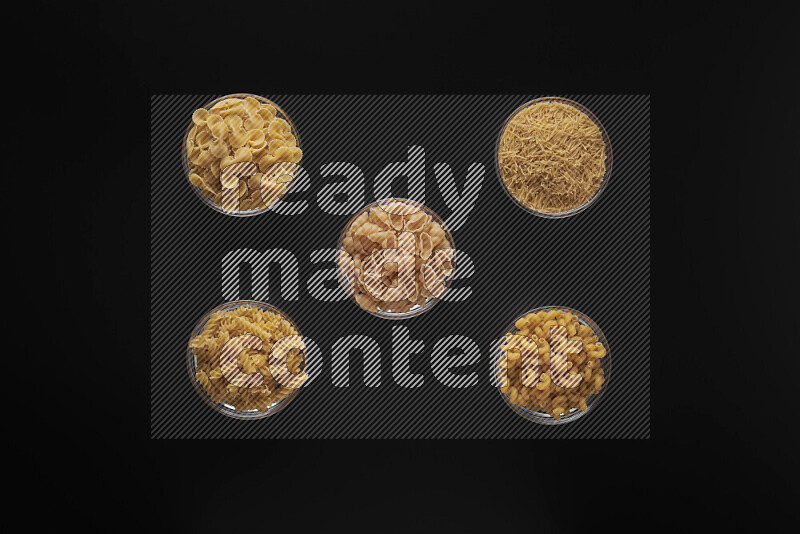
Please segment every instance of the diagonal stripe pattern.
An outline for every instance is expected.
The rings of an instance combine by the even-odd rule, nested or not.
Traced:
[[[600,119],[612,142],[615,168],[603,196],[583,213],[564,219],[548,220],[531,215],[514,205],[503,190],[495,167],[495,147],[502,124],[519,105],[540,95],[265,95],[289,113],[303,141],[302,171],[279,206],[261,215],[244,218],[226,216],[207,207],[192,192],[181,163],[182,140],[193,111],[219,95],[160,95],[151,97],[151,308],[151,378],[150,435],[154,438],[650,438],[650,97],[646,95],[559,95],[582,103]],[[376,199],[375,180],[387,166],[409,161],[409,153],[425,167],[425,203],[451,225],[459,253],[469,258],[469,269],[459,273],[446,299],[424,315],[399,322],[372,317],[347,299],[318,298],[319,294],[336,295],[334,278],[320,274],[335,267],[332,250],[352,213]],[[185,356],[189,333],[206,311],[232,298],[264,300],[286,312],[311,341],[314,375],[291,405],[274,416],[250,422],[232,419],[213,411],[199,398],[190,381]],[[517,315],[541,305],[561,305],[580,310],[597,322],[607,336],[615,370],[601,402],[588,415],[566,425],[544,426],[524,420],[509,409],[493,385],[489,369],[504,327]],[[485,170],[472,210],[450,210],[468,176],[481,169]],[[408,197],[407,186],[397,179],[390,186],[393,196]],[[436,174],[437,165],[450,171]]]

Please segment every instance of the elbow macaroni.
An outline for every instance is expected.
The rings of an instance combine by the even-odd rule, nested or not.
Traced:
[[[587,398],[600,392],[606,379],[601,363],[607,355],[607,349],[599,340],[592,327],[581,322],[579,317],[567,310],[551,309],[529,313],[517,320],[505,337],[505,343],[501,345],[495,371],[499,388],[510,404],[536,412],[545,412],[558,421],[573,409],[588,411]]]

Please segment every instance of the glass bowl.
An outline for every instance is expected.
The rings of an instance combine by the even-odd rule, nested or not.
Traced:
[[[212,314],[221,311],[229,311],[244,307],[252,307],[276,314],[290,323],[299,336],[300,332],[290,318],[280,310],[275,307],[265,303],[256,301],[245,300],[229,302],[216,307],[205,314],[198,322],[194,328],[187,344],[187,369],[190,380],[195,390],[203,401],[219,413],[232,418],[248,420],[259,419],[273,415],[285,408],[290,402],[298,396],[301,387],[295,388],[290,395],[272,404],[265,413],[255,409],[249,410],[238,410],[231,404],[214,401],[209,394],[199,382],[196,377],[197,365],[197,358],[191,346],[191,341],[201,334]],[[301,369],[305,368],[305,355],[301,364]]]
[[[187,143],[190,132],[195,125],[190,116],[190,119],[183,139],[182,154],[182,164],[187,182],[196,195],[208,206],[214,210],[229,216],[244,217],[261,214],[270,210],[274,205],[288,194],[294,183],[289,184],[281,194],[265,207],[246,210],[237,210],[227,211],[221,206],[205,195],[200,188],[189,181],[192,167],[187,155]],[[262,104],[268,104],[274,107],[276,111],[275,117],[285,120],[290,125],[290,132],[296,140],[296,147],[302,149],[300,137],[294,124],[286,112],[275,103],[261,96],[245,93],[238,93],[223,96],[215,99],[203,106],[204,109],[208,110],[221,101],[229,99],[244,99],[251,96]]]
[[[610,139],[604,127],[594,114],[581,104],[565,98],[557,97],[545,97],[532,100],[518,107],[505,121],[498,136],[495,149],[495,166],[498,179],[507,196],[518,206],[530,213],[545,218],[563,218],[578,214],[596,202],[607,186],[611,175],[613,164],[613,156]],[[572,106],[587,115],[598,127],[602,135],[605,144],[606,162],[606,170],[601,185],[589,200],[584,203],[569,210],[561,212],[544,212],[527,207],[514,196],[508,189],[502,176],[499,161],[499,153],[501,140],[509,123],[523,110],[531,106],[543,102],[557,102]]]
[[[493,344],[492,356],[490,358],[491,374],[493,382],[506,404],[516,413],[526,419],[543,425],[556,425],[568,423],[577,420],[596,408],[599,402],[608,386],[611,376],[611,351],[606,338],[596,323],[580,311],[561,306],[545,306],[528,311],[516,317],[505,330],[502,337]],[[598,340],[606,348],[606,354],[603,358],[599,358],[600,366],[604,373],[604,381],[599,390],[587,396],[585,401],[588,409],[586,412],[576,408],[571,408],[558,419],[543,411],[537,411],[511,403],[508,395],[502,392],[497,374],[499,363],[504,354],[500,348],[505,342],[505,334],[516,334],[520,330],[515,326],[518,320],[533,312],[559,310],[570,313],[577,318],[580,324],[589,326]]]
[[[363,310],[378,317],[389,319],[403,319],[419,315],[429,310],[444,297],[450,286],[456,271],[456,252],[453,237],[441,218],[434,212],[421,203],[412,200],[400,198],[390,198],[375,202],[364,207],[350,219],[344,228],[338,241],[337,248],[341,254],[346,254],[344,243],[346,237],[355,220],[362,215],[389,203],[398,202],[416,208],[409,215],[421,211],[428,215],[432,221],[438,223],[444,231],[444,237],[449,243],[453,251],[451,272],[443,278],[443,288],[437,297],[426,297],[424,304],[414,304],[410,309],[403,311],[384,311],[379,309],[371,310],[361,306],[356,299],[356,292],[350,290],[350,283],[343,271],[341,262],[337,262],[338,279],[340,284],[348,294],[351,300]],[[399,236],[401,232],[394,231],[395,235]]]

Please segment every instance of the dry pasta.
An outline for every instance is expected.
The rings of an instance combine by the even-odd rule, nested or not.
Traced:
[[[196,358],[195,378],[212,402],[230,405],[238,411],[256,410],[263,413],[276,403],[290,396],[296,390],[281,384],[286,380],[276,380],[270,371],[269,355],[275,343],[286,337],[299,335],[293,325],[281,315],[251,306],[245,305],[235,309],[215,312],[210,316],[201,333],[190,341],[189,347]],[[302,350],[290,349],[286,358],[286,367],[292,374],[298,374],[305,368],[305,362]]]
[[[202,108],[195,111],[192,116],[192,127],[188,133],[186,141],[186,155],[189,165],[189,181],[206,197],[226,211],[247,211],[268,208],[283,196],[292,181],[280,178],[293,172],[303,155],[290,125],[286,120],[279,118],[277,109],[266,101],[247,96],[243,98],[231,97],[215,103],[210,109]],[[227,182],[220,180],[225,168],[240,162],[253,162],[253,166],[247,168],[247,174],[237,173]]]
[[[546,412],[558,421],[572,409],[588,411],[587,398],[600,391],[605,380],[605,374],[600,361],[607,356],[607,351],[591,327],[580,322],[577,316],[566,310],[550,309],[530,313],[517,320],[512,331],[506,335],[496,367],[496,374],[500,390],[511,404],[537,412]]]
[[[498,164],[503,182],[511,195],[524,206],[532,210],[545,213],[560,213],[576,208],[588,202],[599,189],[606,174],[606,145],[600,128],[589,116],[574,106],[554,101],[544,101],[535,103],[517,112],[508,123],[502,133],[498,149]]]
[[[389,199],[369,206],[356,215],[342,233],[339,264],[343,281],[355,302],[362,308],[373,313],[405,313],[434,299],[441,297],[453,275],[455,250],[449,234],[438,216],[420,204],[402,199]]]

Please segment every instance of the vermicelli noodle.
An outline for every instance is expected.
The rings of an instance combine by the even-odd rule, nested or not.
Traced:
[[[523,205],[535,211],[550,213],[565,212],[583,205],[591,199],[600,187],[606,172],[606,147],[600,127],[585,113],[573,106],[559,102],[546,101],[536,103],[518,112],[508,123],[501,137],[498,152],[498,163],[501,176],[509,192]]]

